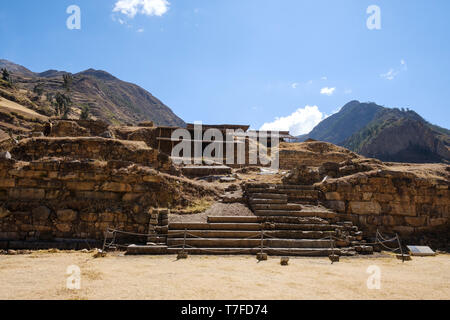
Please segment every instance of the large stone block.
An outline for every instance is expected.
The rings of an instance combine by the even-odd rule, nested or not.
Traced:
[[[394,198],[391,194],[383,193],[375,193],[374,195],[374,199],[375,201],[384,202],[388,202],[393,200]]]
[[[127,193],[123,195],[122,200],[122,201],[129,202],[138,200],[143,194],[141,193]]]
[[[131,192],[132,190],[132,189],[131,185],[122,183],[114,182],[107,182],[102,185],[101,190],[105,191],[116,192]]]
[[[128,221],[128,217],[126,213],[121,212],[117,212],[116,215],[116,220],[119,222],[126,222]]]
[[[346,210],[345,202],[343,201],[327,201],[328,206],[333,210],[334,210],[340,213],[344,213]]]
[[[44,221],[48,219],[50,215],[51,212],[49,208],[45,206],[41,206],[32,210],[33,218],[36,220],[40,221]]]
[[[434,218],[430,219],[430,226],[434,227],[447,224],[450,223],[450,220],[445,218]]]
[[[89,222],[93,222],[97,221],[98,217],[98,214],[96,213],[82,213],[80,214],[80,218],[82,221]]]
[[[370,202],[362,201],[353,201],[351,202],[350,203],[350,207],[351,213],[355,214],[372,215],[370,214],[377,215],[381,214],[381,207],[379,203],[374,201]]]
[[[100,213],[99,217],[99,221],[106,222],[112,222],[114,221],[115,215],[113,213],[109,212],[102,212],[104,213]]]
[[[415,204],[408,202],[391,202],[390,204],[391,210],[390,214],[394,215],[409,216],[415,216],[417,215],[416,211],[416,207]]]
[[[144,182],[153,183],[159,183],[161,181],[161,177],[156,175],[146,175],[148,176],[144,176],[143,179]]]
[[[368,201],[372,200],[373,194],[374,193],[368,192],[364,192],[362,195],[362,200],[364,201]]]
[[[25,179],[18,179],[17,184],[17,186],[22,187],[36,187],[38,186],[38,182],[37,180],[24,178]]]
[[[336,192],[329,192],[325,194],[326,201],[327,200],[341,200],[341,197],[340,193]]]
[[[64,209],[66,210],[58,210],[57,213],[58,220],[65,222],[71,222],[76,220],[78,216],[78,214],[76,211],[68,209]]]
[[[0,219],[6,218],[7,217],[11,215],[11,212],[8,210],[2,207],[0,207]]]
[[[13,179],[6,179],[0,178],[0,188],[8,188],[15,187],[15,180]]]
[[[74,182],[67,182],[66,185],[67,189],[71,190],[82,191],[87,191],[94,190],[95,186],[95,183],[91,182],[87,182],[78,181]]]
[[[134,220],[139,224],[148,224],[150,220],[150,216],[151,217],[148,213],[144,212],[140,212],[140,213],[134,215]]]
[[[28,178],[42,178],[47,177],[48,173],[47,171],[35,171],[29,170],[31,171],[24,171],[23,173],[23,177]]]
[[[71,224],[65,223],[58,223],[60,224],[56,224],[55,226],[58,231],[66,233],[71,231]]]
[[[411,234],[414,233],[414,227],[406,226],[395,226],[397,227],[393,227],[393,231],[397,233],[401,236],[406,236]]]
[[[427,222],[427,217],[423,216],[421,217],[405,217],[405,222],[410,226],[415,227],[419,227],[426,226]]]
[[[13,188],[15,189],[9,189],[8,194],[10,198],[15,199],[28,199],[33,200],[44,199],[45,197],[45,190],[43,189],[34,189],[26,188],[22,189],[18,188]]]

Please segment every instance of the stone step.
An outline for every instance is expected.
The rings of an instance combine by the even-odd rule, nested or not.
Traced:
[[[252,188],[269,189],[276,189],[277,185],[276,184],[258,183],[250,183],[252,184],[247,184],[247,188]]]
[[[179,225],[170,226],[170,231],[175,230],[183,232],[186,226],[187,231],[192,230],[217,230],[240,231],[253,231],[268,230],[272,231],[279,230],[288,230],[311,231],[327,231],[344,230],[344,227],[342,226],[327,224],[302,224],[280,223],[275,223],[269,222],[265,224],[259,223],[194,223]]]
[[[271,193],[282,194],[283,192],[278,189],[272,188],[274,189],[266,188],[247,188],[247,192],[248,194],[261,193]]]
[[[286,194],[276,193],[255,193],[251,195],[250,199],[278,199],[287,200],[288,196]]]
[[[300,190],[315,190],[315,188],[314,186],[302,185],[278,185],[275,187],[279,190],[293,189]]]
[[[206,239],[192,238],[187,238],[185,241],[184,238],[169,238],[167,242],[169,247],[181,246],[185,243],[188,246],[204,248],[251,248],[258,247],[262,244],[260,239],[246,239],[210,238]],[[329,240],[295,239],[263,239],[263,246],[273,248],[328,248],[335,247],[334,241]]]
[[[167,254],[168,252],[168,247],[163,245],[151,246],[153,245],[131,245],[127,247],[126,254],[129,255],[156,255]]]
[[[290,199],[289,198],[288,203],[297,204],[308,205],[312,205],[317,206],[319,204],[319,200],[315,199]]]
[[[282,191],[284,192],[282,193],[287,194],[288,197],[297,198],[318,198],[319,194],[320,193],[316,190],[304,190],[290,189],[286,189]]]
[[[240,231],[253,231],[268,230],[272,231],[279,230],[288,230],[311,231],[327,231],[344,230],[343,226],[327,224],[307,224],[275,223],[270,222],[266,223],[197,223],[173,223],[169,225],[169,231],[176,230],[183,233],[186,228],[188,233],[191,230],[217,230]],[[272,219],[277,217],[268,217]]]
[[[265,217],[259,216],[208,216],[207,219],[209,223],[263,223],[267,222],[278,223],[303,224],[324,224],[328,225],[329,223],[327,220],[315,217],[289,217],[275,216],[273,217],[269,216]]]
[[[264,187],[248,186],[246,190],[249,194],[254,193],[276,193],[297,192],[319,192],[313,187],[315,186],[305,186],[285,185],[282,185],[278,186],[270,186]]]
[[[282,256],[327,257],[333,253],[337,255],[349,255],[351,248],[347,250],[341,249],[336,249],[332,250],[328,248],[266,248],[262,251],[271,256]],[[261,249],[255,248],[187,248],[185,250],[186,253],[194,255],[255,255],[261,251]],[[177,254],[183,250],[179,248],[168,248],[167,250],[169,254]]]
[[[260,216],[282,216],[305,217],[317,217],[330,219],[336,217],[337,214],[333,212],[325,211],[311,211],[291,210],[255,210],[255,215]]]
[[[208,223],[259,223],[263,220],[259,217],[255,216],[208,216],[207,219]]]
[[[203,223],[173,223],[169,224],[169,230],[186,230],[184,229],[193,230],[241,230],[250,231],[261,230],[262,226],[260,223],[212,223],[214,224],[208,223]]]
[[[252,204],[252,208],[255,210],[284,210],[297,211],[297,210],[301,211],[303,208],[304,207],[300,204]]]
[[[251,199],[249,200],[250,204],[286,204],[288,203],[287,199]]]
[[[204,238],[225,238],[244,239],[248,238],[257,239],[261,237],[261,231],[241,231],[219,230],[188,230],[186,236],[188,238],[193,238],[197,237]],[[264,231],[264,237],[272,237],[280,239],[322,239],[330,237],[330,235],[336,235],[336,231],[310,231],[288,230],[278,230],[274,231]],[[184,238],[184,231],[176,230],[170,230],[167,238]]]

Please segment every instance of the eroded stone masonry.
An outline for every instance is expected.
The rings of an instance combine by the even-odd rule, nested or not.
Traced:
[[[112,228],[129,232],[147,234],[154,230],[149,228],[152,214],[157,208],[169,208],[188,204],[192,198],[210,197],[215,195],[214,191],[187,180],[159,172],[152,168],[124,161],[102,161],[96,160],[86,161],[54,159],[29,162],[10,160],[0,160],[0,239],[20,241],[52,241],[56,239],[79,239],[102,240],[106,229]]]
[[[268,227],[271,236],[283,237],[280,241],[265,239],[266,245],[283,245],[292,253],[320,255],[330,253],[330,245],[337,245],[342,254],[350,254],[355,250],[363,250],[360,242],[365,237],[370,240],[377,229],[387,233],[397,233],[406,239],[416,239],[420,242],[433,243],[440,247],[448,247],[450,212],[450,166],[444,164],[420,165],[384,163],[374,159],[367,159],[347,150],[328,143],[309,141],[302,143],[280,143],[280,173],[269,173],[256,166],[248,166],[184,168],[173,164],[169,153],[177,142],[170,139],[168,134],[177,128],[158,127],[148,122],[135,127],[111,127],[100,121],[53,121],[52,126],[37,126],[29,136],[6,144],[11,157],[4,153],[0,160],[0,249],[13,246],[26,247],[26,243],[45,246],[57,242],[71,241],[70,248],[78,241],[77,248],[101,244],[108,228],[130,233],[152,235],[170,251],[170,243],[178,245],[184,241],[176,234],[185,229],[205,239],[189,239],[199,253],[203,253],[202,245],[244,248],[253,254],[258,240],[244,238],[253,237]],[[198,203],[216,203],[220,198],[227,199],[226,203],[247,205],[247,213],[235,212],[210,216],[198,223],[188,222],[207,208],[195,209]],[[170,209],[175,212],[187,212],[190,216],[171,222]],[[137,241],[144,243],[150,239],[132,238],[127,242],[127,235],[121,235],[124,242],[133,243]],[[236,238],[218,241],[215,237],[232,237]],[[322,237],[338,237],[335,243]],[[196,175],[186,174],[194,169]]]

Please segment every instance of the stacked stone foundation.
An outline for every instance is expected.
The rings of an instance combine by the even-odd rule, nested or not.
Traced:
[[[109,228],[135,233],[145,234],[163,227],[167,222],[167,215],[161,214],[156,226],[153,216],[156,207],[166,208],[180,204],[185,204],[189,201],[182,196],[187,190],[192,196],[201,198],[210,194],[210,190],[206,190],[199,186],[159,172],[151,168],[130,163],[114,161],[105,162],[99,161],[85,161],[49,159],[33,162],[26,162],[10,160],[0,160],[0,241],[27,241],[31,242],[48,241],[57,241],[61,239],[86,240],[104,240],[104,232]]]
[[[420,235],[436,233],[436,237],[441,239],[441,245],[448,246],[448,235],[444,230],[449,230],[450,216],[450,192],[449,188],[450,182],[444,179],[423,179],[413,174],[391,171],[379,170],[366,173],[358,174],[340,179],[331,179],[315,186],[321,191],[321,199],[326,206],[336,211],[341,217],[352,221],[366,231],[373,233],[378,230],[388,233],[397,233],[406,238],[413,238]]]

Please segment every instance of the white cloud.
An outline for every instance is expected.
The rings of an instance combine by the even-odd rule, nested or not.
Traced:
[[[294,90],[295,89],[299,86],[299,83],[295,82],[296,83],[292,83],[291,86]]]
[[[337,88],[332,88],[324,87],[326,88],[322,88],[320,92],[321,94],[330,96],[333,95],[336,89]]]
[[[166,0],[118,0],[115,4],[113,12],[119,12],[129,17],[130,18],[134,18],[137,14],[141,14],[149,16],[161,16],[165,14],[169,9],[170,3]]]
[[[137,32],[139,33],[143,33],[145,31],[142,27],[141,29],[138,29]]]
[[[393,80],[399,73],[400,72],[393,70],[395,69],[390,69],[387,73],[381,74],[380,77],[385,79],[388,80]]]
[[[286,117],[277,117],[274,121],[269,123],[265,123],[259,130],[266,131],[287,131],[289,130],[291,134],[295,136],[308,133],[318,124],[326,117],[319,109],[317,106],[305,106],[305,108],[300,108],[290,115]]]
[[[407,71],[408,69],[408,67],[406,62],[403,58],[401,61],[401,65],[402,65],[404,71]]]
[[[408,69],[406,61],[403,59],[401,59],[400,64],[402,66],[398,69],[391,68],[387,73],[380,74],[380,77],[387,80],[391,81],[392,80],[403,71],[405,71],[405,73]]]

